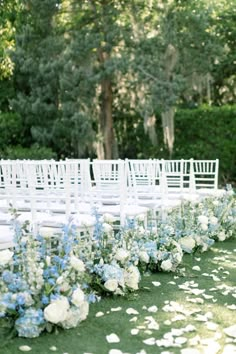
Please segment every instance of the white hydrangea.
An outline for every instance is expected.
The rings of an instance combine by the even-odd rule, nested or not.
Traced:
[[[172,267],[172,263],[170,259],[168,259],[161,262],[161,268],[165,271],[171,271]]]
[[[208,224],[208,220],[209,221],[207,216],[203,215],[199,215],[201,216],[198,216],[198,220],[200,224]]]

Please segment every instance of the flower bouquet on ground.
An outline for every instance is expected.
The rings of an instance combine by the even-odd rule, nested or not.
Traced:
[[[78,241],[76,237],[76,230],[73,225],[68,225],[63,228],[62,233],[55,241],[57,247],[52,247],[52,242],[51,238],[44,237],[39,234],[35,234],[28,228],[23,228],[16,219],[14,223],[15,235],[15,245],[14,252],[7,250],[0,251],[0,276],[0,308],[1,326],[11,325],[19,336],[23,337],[32,338],[39,336],[41,332],[45,330],[50,331],[59,327],[64,328],[71,328],[75,327],[88,316],[89,308],[88,298],[85,292],[87,277],[83,261],[78,258],[76,251],[78,248]]]

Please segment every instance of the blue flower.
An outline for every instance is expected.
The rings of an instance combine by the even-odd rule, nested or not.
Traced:
[[[15,327],[20,337],[33,338],[38,337],[41,332],[43,331],[45,323],[43,312],[41,309],[36,310],[36,309],[31,308],[29,309],[28,309],[17,319],[15,323]]]

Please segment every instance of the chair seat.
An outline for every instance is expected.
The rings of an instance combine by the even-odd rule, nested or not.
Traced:
[[[0,225],[0,249],[4,249],[13,247],[14,245],[14,240],[13,242],[14,237],[14,233],[12,229],[9,226],[5,225]]]

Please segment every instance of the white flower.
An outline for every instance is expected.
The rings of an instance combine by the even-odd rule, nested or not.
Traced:
[[[138,268],[134,266],[131,266],[125,270],[124,274],[124,278],[126,286],[130,287],[132,289],[137,290],[138,288],[138,284],[140,280],[140,274]]]
[[[57,285],[61,285],[62,284],[64,279],[63,280],[63,276],[61,276],[57,278],[56,283]]]
[[[115,259],[121,262],[123,262],[128,258],[130,254],[129,251],[128,251],[124,249],[120,248],[121,249],[118,249],[115,255]]]
[[[208,225],[206,224],[201,224],[200,226],[203,231],[207,231],[208,229]]]
[[[112,292],[116,291],[116,290],[118,287],[118,281],[115,279],[111,279],[107,280],[104,284],[104,287],[108,290]]]
[[[80,306],[80,321],[82,321],[86,319],[88,315],[89,311],[89,303],[86,301],[84,301]]]
[[[199,215],[201,216],[198,216],[198,219],[199,223],[204,224],[208,224],[208,217],[203,215]]]
[[[102,224],[103,230],[104,232],[109,234],[110,233],[113,231],[113,227],[109,224],[108,223],[104,223]]]
[[[70,288],[70,286],[68,282],[64,281],[61,285],[60,287],[60,291],[63,292],[65,292],[69,290]]]
[[[73,268],[77,271],[80,272],[84,272],[85,270],[85,266],[83,261],[72,255],[70,259],[70,263],[72,267]]]
[[[114,216],[112,214],[106,213],[104,214],[103,215],[103,221],[106,223],[112,223],[116,220]]]
[[[211,223],[209,224],[216,225],[218,222],[218,218],[217,218],[214,216],[212,216],[209,221]]]
[[[219,241],[224,241],[226,239],[226,235],[224,231],[220,231],[222,232],[219,232],[218,237]]]
[[[46,259],[46,265],[49,266],[51,265],[51,260],[50,256],[46,256],[45,261]]]
[[[54,230],[52,227],[42,227],[39,229],[39,233],[43,238],[48,239],[54,236],[55,231]]]
[[[191,253],[196,244],[194,239],[192,237],[186,236],[182,238],[179,241],[180,244],[183,250],[189,253]]]
[[[165,271],[170,271],[172,268],[172,261],[171,263],[170,259],[169,259],[162,261],[161,266],[161,268]]]
[[[139,257],[140,261],[145,263],[149,263],[149,260],[150,258],[146,251],[140,251],[139,253]]]
[[[4,266],[8,264],[9,264],[12,259],[12,257],[14,253],[8,249],[0,251],[0,266]]]
[[[65,320],[67,316],[67,312],[69,309],[69,303],[67,298],[66,297],[62,297],[56,300],[55,300],[44,309],[44,316],[46,320],[52,323],[57,324]]]
[[[84,292],[79,288],[78,288],[73,292],[71,302],[78,307],[80,306],[83,301],[84,303],[85,297]]]

